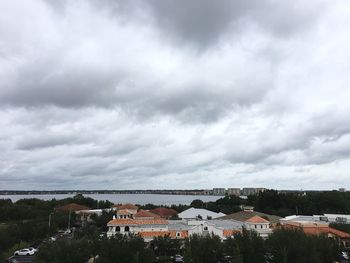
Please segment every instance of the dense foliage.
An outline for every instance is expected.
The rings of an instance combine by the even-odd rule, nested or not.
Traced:
[[[47,201],[36,199],[23,199],[13,202],[9,199],[0,199],[0,260],[4,259],[13,247],[20,248],[20,244],[24,242],[31,244],[35,243],[57,232],[58,229],[63,229],[67,228],[69,219],[69,214],[64,212],[58,212],[53,209],[55,208],[72,202],[94,208],[105,208],[109,207],[113,204],[108,201],[98,201],[91,198],[85,197],[80,194],[70,198],[59,200],[54,199]],[[103,216],[95,218],[98,225],[105,228],[108,216],[110,219],[112,217],[109,213],[104,213]],[[72,212],[70,220],[73,225],[76,220],[75,214]],[[49,218],[50,220],[50,229],[49,226]]]
[[[254,206],[257,211],[263,212],[276,215],[283,216],[294,214],[312,215],[317,214],[329,213],[350,214],[350,192],[326,191],[321,192],[293,193],[280,193],[274,190],[269,190],[261,193],[256,196],[249,196],[248,199],[247,204]]]
[[[232,263],[261,263],[265,262],[276,263],[326,263],[333,262],[339,259],[340,249],[336,240],[330,239],[325,236],[307,236],[302,231],[296,230],[286,230],[282,229],[274,232],[267,240],[263,240],[254,231],[246,231],[222,242],[218,236],[212,235],[200,236],[194,235],[182,242],[178,240],[172,240],[168,237],[162,237],[154,239],[151,243],[145,243],[141,238],[135,237],[129,237],[118,235],[112,238],[108,238],[95,236],[80,236],[75,239],[55,242],[42,246],[36,260],[37,263],[49,262],[58,263],[71,263],[87,262],[88,258],[99,256],[96,262],[106,263],[155,262],[155,257],[159,258],[158,262],[171,262],[171,256],[178,254],[182,254],[186,263],[216,263],[226,257],[230,257]]]

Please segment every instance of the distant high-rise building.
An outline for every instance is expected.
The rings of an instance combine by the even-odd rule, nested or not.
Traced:
[[[225,195],[225,188],[213,188],[213,195],[223,195],[221,196]]]
[[[255,195],[266,190],[265,188],[243,188],[242,191],[242,195],[247,196],[251,195]]]
[[[346,189],[344,188],[339,188],[339,192],[346,192]]]
[[[227,194],[230,195],[240,196],[241,190],[240,188],[228,188],[227,190]]]

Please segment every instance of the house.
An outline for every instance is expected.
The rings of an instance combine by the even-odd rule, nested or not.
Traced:
[[[168,236],[175,235],[169,231],[168,226],[168,221],[162,218],[158,215],[149,211],[140,209],[138,211],[138,207],[130,204],[123,205],[119,205],[114,207],[117,208],[116,214],[111,221],[110,220],[107,224],[108,229],[107,236],[110,237],[116,234],[128,235],[131,234],[138,235],[144,238],[145,241],[151,241],[154,237],[170,235]]]
[[[267,220],[257,215],[254,216],[244,221],[245,228],[248,230],[252,230],[256,231],[259,235],[261,237],[265,239],[272,233],[272,229],[270,227],[270,221]]]
[[[302,230],[305,234],[310,235],[321,235],[321,234],[325,235],[330,238],[338,239],[342,244],[345,248],[350,248],[350,234],[347,233],[333,228],[329,227],[328,223],[322,222],[300,222],[286,221],[282,221],[281,227],[287,229],[298,229]]]
[[[113,220],[109,221],[107,225],[108,229],[107,236],[110,237],[116,234],[131,234],[138,235],[142,237],[147,241],[149,241],[158,236],[164,236],[170,234],[168,228],[168,221],[164,219],[146,219],[148,220],[140,219],[135,219],[129,218],[125,219],[115,218]]]
[[[176,232],[176,238],[181,238],[189,236],[196,234],[197,235],[209,235],[214,234],[218,236],[223,240],[229,237],[234,235],[234,234],[242,232],[243,223],[232,220],[191,220],[185,221],[173,220],[169,220],[169,231]]]
[[[220,212],[220,213],[213,212],[205,209],[191,208],[190,208],[178,214],[178,217],[184,219],[213,219],[224,216],[226,215]]]
[[[132,216],[136,219],[143,220],[159,219],[162,218],[157,214],[153,213],[149,211],[140,209],[137,213]]]
[[[113,205],[111,209],[115,211],[118,219],[122,219],[133,218],[136,213],[137,213],[139,208],[136,206],[132,204],[115,204],[117,205]]]
[[[162,207],[158,207],[160,208],[156,208],[149,211],[158,215],[162,218],[168,219],[174,217],[178,216],[177,215],[177,211],[176,211],[173,209],[166,208]]]
[[[254,207],[243,207],[244,210],[235,213],[220,217],[217,219],[232,219],[237,221],[244,222],[255,216],[258,216],[269,221],[270,222],[270,226],[273,227],[277,226],[282,218],[278,216],[274,215],[272,215],[260,212],[254,211]]]
[[[139,208],[138,206],[128,203],[124,204],[114,204],[111,208],[114,210],[119,210],[126,209],[132,212],[136,213]]]

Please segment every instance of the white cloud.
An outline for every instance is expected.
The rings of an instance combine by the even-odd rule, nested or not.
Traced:
[[[271,1],[253,2],[249,5],[240,2],[233,11],[206,1],[194,14],[178,10],[162,25],[171,2],[166,0],[162,5],[135,0],[128,3],[105,1],[64,1],[58,5],[51,1],[30,0],[23,3],[19,1],[1,2],[0,7],[5,13],[0,19],[0,126],[5,128],[0,130],[0,176],[1,188],[61,189],[80,188],[171,188],[210,188],[216,186],[246,186],[251,185],[284,188],[336,188],[345,184],[339,178],[346,178],[350,153],[348,149],[350,126],[346,123],[350,112],[348,101],[350,38],[346,28],[349,23],[350,5],[344,1],[325,1],[302,6],[300,2],[282,4]],[[187,5],[197,7],[198,1],[191,0]],[[217,13],[226,16],[218,20]],[[208,21],[216,24],[206,27]]]

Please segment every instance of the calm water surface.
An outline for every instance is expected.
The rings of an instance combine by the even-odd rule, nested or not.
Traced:
[[[108,200],[114,203],[130,203],[143,205],[149,203],[157,205],[177,205],[181,204],[188,205],[195,199],[199,199],[205,202],[214,201],[222,197],[223,196],[215,196],[193,195],[171,195],[149,194],[84,194],[84,196],[92,198],[96,200]],[[36,198],[44,200],[59,199],[63,199],[69,197],[73,197],[75,194],[58,194],[54,195],[0,195],[0,199],[10,199],[14,202],[20,199]]]

